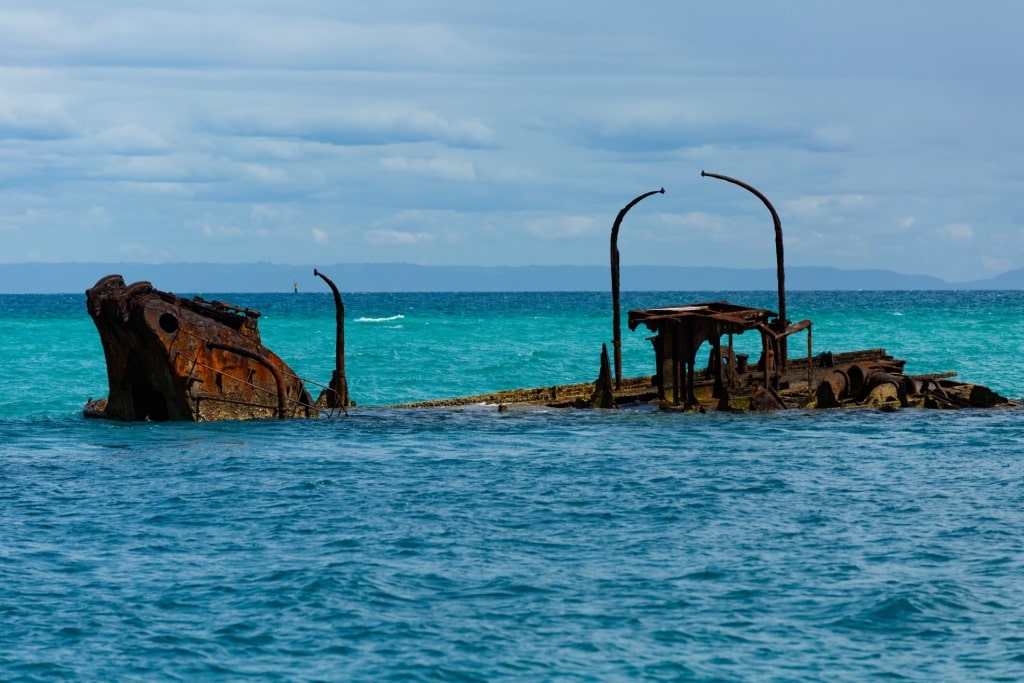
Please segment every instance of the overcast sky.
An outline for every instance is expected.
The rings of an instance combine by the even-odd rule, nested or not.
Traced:
[[[374,2],[183,0],[177,2],[6,0],[0,17],[0,262],[63,261],[343,263],[362,262],[480,265],[606,264],[611,225],[620,208],[645,191],[666,188],[633,208],[624,221],[618,241],[623,265],[774,267],[772,217],[757,198],[734,185],[700,176],[701,169],[742,179],[767,195],[782,216],[787,265],[881,268],[966,281],[1024,267],[1023,3],[863,0],[689,2],[378,0]]]

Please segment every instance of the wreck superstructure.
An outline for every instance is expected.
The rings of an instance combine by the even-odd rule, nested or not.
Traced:
[[[838,353],[829,351],[813,355],[811,320],[800,321],[779,331],[779,315],[769,310],[739,306],[723,302],[707,302],[629,311],[629,328],[634,331],[640,324],[656,334],[649,338],[655,351],[655,374],[650,379],[657,392],[656,402],[665,408],[700,411],[711,409],[767,411],[794,408],[826,409],[847,407],[894,408],[985,408],[1018,405],[984,386],[952,380],[956,372],[905,375],[906,360],[893,358],[880,348]],[[760,335],[761,354],[752,362],[748,354],[734,352],[734,336],[753,331]],[[803,357],[785,357],[786,341],[802,330],[807,332],[807,354]],[[707,365],[696,367],[697,354],[705,346],[709,348]]]
[[[106,361],[109,386],[109,397],[86,405],[85,415],[129,421],[150,420],[206,421],[232,419],[312,417],[318,413],[301,379],[277,355],[262,345],[258,325],[259,312],[197,297],[188,300],[156,289],[147,281],[126,285],[121,275],[108,275],[86,291],[88,310],[99,333]]]
[[[633,331],[640,323],[658,334],[651,339],[655,353],[655,381],[659,389],[659,400],[689,408],[700,405],[695,393],[697,371],[696,358],[698,350],[706,343],[711,347],[709,362],[703,374],[713,380],[713,395],[724,409],[729,406],[730,395],[737,387],[736,378],[740,371],[746,373],[746,358],[734,352],[733,337],[748,331],[758,331],[761,339],[761,387],[778,388],[787,363],[784,340],[790,335],[807,329],[809,355],[811,350],[810,334],[811,322],[806,320],[778,332],[778,314],[766,309],[739,306],[724,302],[711,302],[629,311],[628,327]],[[728,345],[723,348],[722,337],[728,337]]]

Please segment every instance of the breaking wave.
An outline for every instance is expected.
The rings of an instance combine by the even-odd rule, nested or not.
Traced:
[[[405,316],[401,314],[387,317],[364,317],[356,318],[354,322],[376,323],[385,322],[389,322],[397,320],[404,319]]]

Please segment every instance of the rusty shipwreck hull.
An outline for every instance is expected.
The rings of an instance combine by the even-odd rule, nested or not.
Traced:
[[[108,275],[86,291],[88,311],[98,330],[106,361],[109,389],[108,398],[87,403],[85,415],[127,421],[153,420],[204,421],[243,419],[316,417],[318,413],[302,381],[277,355],[262,345],[258,325],[259,312],[201,298],[186,299],[155,289],[148,281],[126,285],[121,275]]]

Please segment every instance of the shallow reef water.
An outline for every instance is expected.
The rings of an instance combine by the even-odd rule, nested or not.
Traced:
[[[397,410],[390,403],[594,378],[610,325],[606,293],[346,295],[350,391],[360,405],[346,417],[310,421],[124,424],[82,419],[81,404],[106,390],[102,353],[80,296],[0,296],[0,336],[8,366],[0,400],[0,679],[9,680],[389,680],[1006,681],[1024,679],[1024,414],[1019,410],[790,412],[770,414],[682,414],[641,407],[610,411],[523,409]],[[816,351],[884,346],[916,372],[955,371],[1011,397],[1024,396],[1024,373],[1012,365],[1024,337],[1020,292],[792,293],[790,315],[813,319]],[[333,309],[329,294],[216,296],[261,311],[263,341],[306,377],[326,382],[333,360]],[[720,299],[772,308],[773,293],[628,293],[626,307]],[[650,373],[651,354],[643,334],[624,333],[626,374]]]

